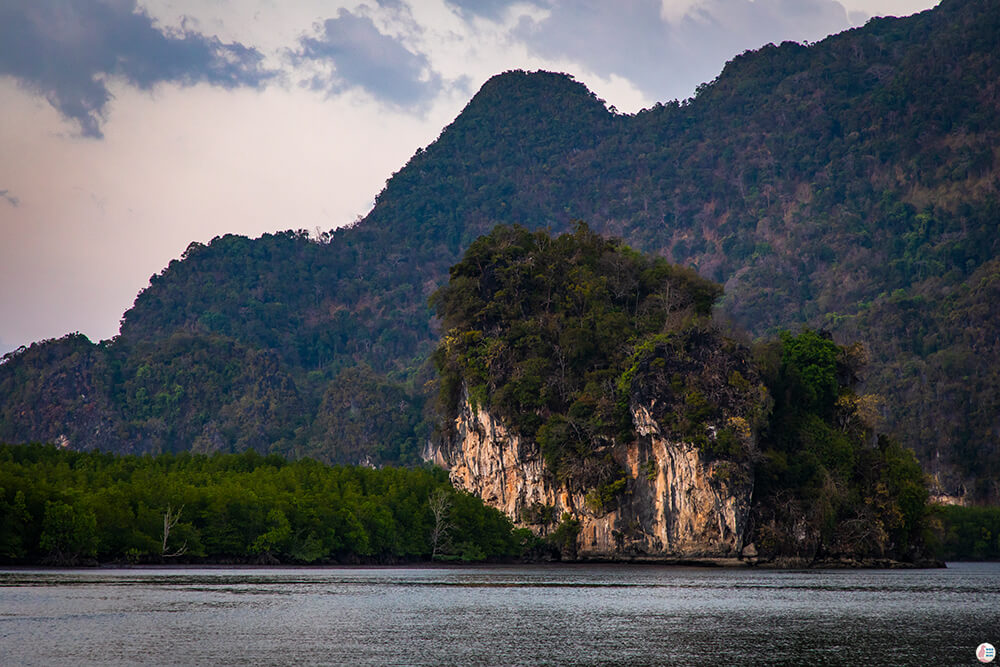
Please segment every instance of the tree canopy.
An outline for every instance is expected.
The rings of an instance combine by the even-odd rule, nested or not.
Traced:
[[[0,446],[0,562],[66,564],[93,562],[152,563],[164,562],[321,563],[391,562],[429,559],[436,547],[439,555],[468,561],[518,556],[534,542],[526,532],[514,530],[509,519],[472,496],[453,490],[444,470],[326,466],[308,458],[291,462],[275,455],[261,456],[253,452],[209,456],[186,453],[143,457],[74,452],[42,445]],[[429,503],[434,495],[447,498],[448,547],[431,543],[436,521]]]
[[[440,375],[439,403],[446,415],[454,414],[465,390],[471,403],[492,409],[525,437],[537,439],[552,474],[587,488],[610,483],[621,473],[610,464],[609,447],[635,438],[631,409],[637,387],[646,386],[648,393],[670,365],[672,380],[658,382],[656,400],[665,415],[676,402],[683,406],[682,416],[668,422],[681,434],[709,447],[712,423],[725,429],[727,421],[754,410],[749,404],[763,396],[752,386],[753,374],[746,362],[749,351],[721,335],[711,324],[711,307],[722,292],[721,287],[663,259],[637,253],[615,239],[604,239],[579,222],[573,232],[556,237],[517,226],[501,226],[474,242],[451,271],[451,282],[430,297],[444,328],[443,338],[434,356]],[[711,369],[692,361],[681,375],[678,358],[712,357],[719,365]],[[746,380],[740,388],[731,385],[724,369]]]

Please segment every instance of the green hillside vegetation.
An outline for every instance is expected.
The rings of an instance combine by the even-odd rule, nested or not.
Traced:
[[[434,357],[440,374],[440,403],[445,415],[454,416],[465,388],[470,401],[502,416],[519,434],[539,442],[547,467],[554,476],[577,487],[590,489],[613,484],[624,474],[610,459],[611,446],[635,439],[630,404],[638,386],[651,396],[678,436],[737,455],[742,442],[727,424],[757,412],[764,392],[746,361],[750,351],[719,334],[711,325],[711,306],[721,294],[721,287],[661,258],[640,255],[617,240],[604,240],[580,222],[574,233],[555,237],[517,227],[500,227],[473,243],[460,262],[451,269],[451,282],[431,297],[445,331]],[[718,438],[708,439],[709,425],[721,428]]]
[[[358,223],[312,239],[302,231],[273,234],[254,240],[227,235],[190,249],[153,279],[123,318],[120,337],[95,346],[78,335],[37,344],[0,364],[0,439],[13,442],[64,440],[75,448],[128,452],[257,450],[345,463],[412,461],[430,426],[423,403],[436,336],[427,300],[473,241],[501,222],[566,233],[581,218],[601,235],[620,237],[637,250],[661,256],[727,288],[717,310],[756,338],[774,337],[780,330],[829,330],[840,344],[862,343],[869,353],[864,391],[884,398],[880,412],[886,432],[913,449],[947,492],[966,487],[977,501],[1000,502],[1000,339],[995,307],[1000,266],[1000,94],[1000,6],[990,0],[944,0],[937,8],[905,19],[880,19],[818,43],[769,45],[740,55],[690,100],[660,104],[634,115],[617,114],[568,74],[509,72],[490,79],[442,135],[389,179],[370,214]],[[391,401],[400,408],[375,425],[359,427],[359,416],[380,411]],[[336,379],[345,380],[364,388],[346,401]]]
[[[752,537],[760,552],[777,557],[808,554],[816,558],[881,558],[889,556],[906,561],[920,561],[937,542],[929,513],[927,480],[912,451],[877,431],[877,397],[857,393],[858,374],[866,361],[864,351],[859,346],[841,347],[821,333],[806,330],[794,336],[784,331],[777,341],[758,344],[756,358],[774,402],[772,414],[761,436],[755,478]]]
[[[439,404],[448,424],[465,402],[488,409],[520,436],[538,443],[549,475],[573,489],[588,491],[598,504],[609,505],[626,486],[627,472],[614,462],[613,450],[635,439],[632,410],[647,406],[668,437],[696,444],[708,459],[728,461],[727,474],[754,478],[752,540],[764,558],[895,558],[914,562],[924,558],[929,529],[926,478],[912,453],[876,431],[877,398],[855,391],[866,358],[861,346],[839,347],[829,336],[808,329],[749,347],[712,320],[712,305],[722,294],[721,287],[663,259],[638,253],[617,240],[600,238],[580,222],[573,233],[555,236],[502,225],[474,242],[450,274],[450,282],[431,297],[445,332],[433,357],[440,373]]]
[[[178,562],[283,563],[368,563],[428,560],[432,555],[469,561],[516,557],[534,543],[528,532],[515,530],[505,516],[468,494],[455,492],[441,469],[329,467],[308,459],[290,462],[274,455],[263,457],[252,451],[237,455],[200,455],[118,456],[95,452],[79,453],[41,445],[0,446],[0,563],[43,563],[61,565],[95,562],[146,563]]]
[[[934,520],[939,522],[939,547],[940,557],[949,560],[1000,560],[1000,507],[979,507],[941,506],[934,508]]]

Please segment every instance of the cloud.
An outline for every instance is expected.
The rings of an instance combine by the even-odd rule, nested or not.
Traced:
[[[332,65],[334,71],[315,76],[312,87],[325,89],[331,93],[338,93],[347,88],[360,87],[378,99],[402,107],[412,107],[429,100],[441,90],[441,76],[431,70],[425,54],[412,52],[397,39],[380,31],[370,17],[356,15],[346,9],[340,9],[337,18],[327,19],[321,26],[322,33],[315,37],[300,38],[300,50],[293,55],[297,62],[309,61],[322,65]]]
[[[100,139],[111,95],[108,88],[108,79],[121,79],[135,87],[147,90],[161,82],[188,84],[203,82],[225,87],[258,86],[272,75],[260,67],[262,57],[258,51],[238,43],[224,44],[217,39],[184,28],[161,31],[146,12],[131,0],[9,0],[0,7],[0,75],[9,75],[29,89],[44,96],[64,117],[77,122],[83,135]]]
[[[464,15],[475,15],[494,20],[500,19],[508,8],[517,3],[517,0],[445,0],[446,4]]]
[[[633,82],[657,100],[688,97],[697,85],[714,78],[733,54],[769,43],[787,40],[813,41],[850,27],[845,7],[834,0],[622,0],[613,4],[596,0],[552,0],[549,12],[543,19],[523,19],[517,33],[537,53],[548,58],[568,58],[603,76],[619,75]]]
[[[940,0],[840,0],[841,4],[845,6],[849,14],[859,17],[888,16],[907,16],[936,6]]]
[[[605,75],[615,73],[631,78],[657,60],[659,54],[670,46],[665,44],[666,26],[661,17],[661,3],[657,0],[624,0],[614,3],[608,3],[601,0],[578,0],[572,2],[553,2],[550,14],[540,21],[524,20],[521,25],[520,36],[542,55],[551,58],[565,57],[582,63],[593,71]]]
[[[661,0],[660,12],[661,16],[665,21],[673,23],[682,20],[691,9],[699,3],[699,0]]]
[[[848,18],[852,25],[859,26],[864,25],[871,17],[867,12],[860,10],[848,10]]]
[[[9,190],[5,189],[0,191],[0,198],[6,201],[10,205],[16,208],[21,204],[19,198],[11,194]]]

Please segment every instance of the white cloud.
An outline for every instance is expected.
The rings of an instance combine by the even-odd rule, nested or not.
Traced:
[[[863,24],[869,17],[882,16],[907,16],[936,6],[940,0],[840,0],[841,3],[852,16],[862,20],[855,21],[856,24]]]
[[[361,4],[357,1],[319,0],[139,0],[139,4],[164,27],[178,28],[186,24],[207,35],[217,36],[221,41],[233,41],[257,46],[264,53],[273,56],[283,49],[294,47],[299,37],[311,30],[314,25],[336,15],[340,8],[355,9]],[[275,65],[279,62],[271,60],[268,64]]]
[[[664,21],[671,23],[676,23],[683,19],[689,12],[694,7],[699,4],[699,0],[661,0],[660,14]]]
[[[553,4],[551,13],[545,19],[524,21],[519,34],[536,53],[551,59],[561,58],[578,63],[604,77],[614,75],[630,81],[653,100],[683,99],[692,95],[698,84],[714,79],[727,61],[740,52],[771,42],[792,41],[813,41],[850,27],[845,8],[834,0],[699,0],[665,3],[660,0],[623,0],[613,4],[597,0],[562,0]]]

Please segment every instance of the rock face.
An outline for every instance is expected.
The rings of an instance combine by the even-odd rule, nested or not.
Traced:
[[[626,484],[614,502],[595,508],[594,501],[588,502],[586,490],[569,489],[547,473],[538,445],[509,431],[497,418],[465,401],[459,411],[450,440],[427,449],[424,457],[448,469],[453,483],[507,514],[518,526],[527,526],[542,537],[554,529],[565,512],[581,523],[575,549],[578,558],[625,560],[642,559],[737,558],[743,548],[752,488],[750,473],[742,467],[723,461],[707,462],[693,444],[670,441],[644,405],[632,408],[637,440],[614,448],[613,456],[627,473]]]

